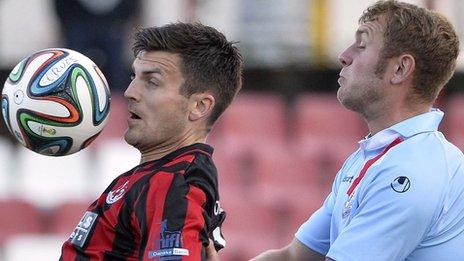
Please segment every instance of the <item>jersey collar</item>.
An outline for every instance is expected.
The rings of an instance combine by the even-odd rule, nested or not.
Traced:
[[[209,145],[204,143],[196,143],[191,145],[190,145],[177,149],[177,150],[170,153],[163,157],[162,159],[173,160],[183,155],[188,154],[192,154],[196,152],[197,152],[209,155],[211,157],[213,153],[214,149]]]
[[[429,132],[438,130],[438,127],[444,115],[444,113],[438,109],[432,108],[429,112],[421,114],[393,125],[393,126],[389,128],[401,134],[403,137],[408,138],[417,134],[425,132]]]
[[[366,154],[372,151],[376,151],[384,148],[387,146],[397,138],[402,137],[406,139],[410,137],[420,133],[427,132],[436,131],[443,117],[444,113],[438,109],[432,108],[429,112],[418,115],[400,122],[390,127],[379,132],[372,136],[369,135],[364,139],[359,142],[361,150]]]

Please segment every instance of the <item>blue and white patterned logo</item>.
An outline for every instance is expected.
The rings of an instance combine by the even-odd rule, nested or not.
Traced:
[[[181,260],[181,256],[189,256],[189,250],[182,248],[182,235],[180,231],[167,231],[167,220],[164,220],[161,224],[160,238],[158,241],[158,250],[149,251],[149,258],[160,258],[157,260]]]

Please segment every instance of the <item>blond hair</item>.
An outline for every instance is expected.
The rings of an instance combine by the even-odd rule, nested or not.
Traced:
[[[358,21],[361,23],[378,19],[379,16],[384,16],[386,20],[382,50],[379,57],[379,62],[376,68],[376,73],[381,74],[385,71],[387,59],[398,56],[404,53],[408,53],[414,57],[416,64],[416,69],[413,76],[413,86],[414,92],[418,98],[425,102],[433,102],[436,98],[443,87],[449,80],[453,74],[456,66],[456,60],[459,53],[459,40],[453,27],[449,21],[443,16],[437,13],[411,4],[391,0],[387,1],[379,1],[366,9]]]

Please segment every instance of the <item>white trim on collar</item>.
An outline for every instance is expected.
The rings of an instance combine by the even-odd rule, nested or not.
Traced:
[[[401,136],[399,133],[393,130],[389,129],[385,129],[377,133],[371,137],[359,141],[360,147],[363,151],[369,151],[381,149],[387,146],[392,143],[395,139]]]

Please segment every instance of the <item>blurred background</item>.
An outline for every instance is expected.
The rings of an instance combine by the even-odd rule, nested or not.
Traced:
[[[336,100],[337,80],[340,67],[336,56],[353,41],[358,18],[366,7],[375,1],[365,0],[85,0],[0,0],[0,81],[4,82],[12,68],[23,58],[35,51],[51,47],[69,47],[90,56],[107,76],[112,93],[112,105],[109,123],[97,140],[86,149],[76,154],[60,158],[44,157],[24,149],[13,140],[4,123],[0,124],[0,260],[10,261],[25,260],[58,260],[62,242],[67,239],[87,207],[102,192],[112,179],[136,165],[139,160],[139,152],[124,143],[122,136],[126,127],[126,105],[122,94],[129,81],[131,59],[131,33],[134,27],[157,25],[178,21],[199,21],[217,28],[231,40],[238,41],[245,58],[244,87],[237,99],[219,121],[208,140],[215,148],[214,158],[219,171],[221,203],[228,215],[222,230],[228,245],[220,254],[223,260],[245,260],[267,249],[281,247],[291,241],[297,229],[321,204],[330,191],[332,180],[344,160],[357,146],[357,142],[368,133],[364,123],[356,114],[342,108]],[[457,71],[438,101],[436,106],[447,112],[441,129],[454,143],[464,150],[464,73],[464,61],[462,53],[459,58]],[[464,0],[417,0],[408,2],[439,11],[452,21],[464,44]]]

